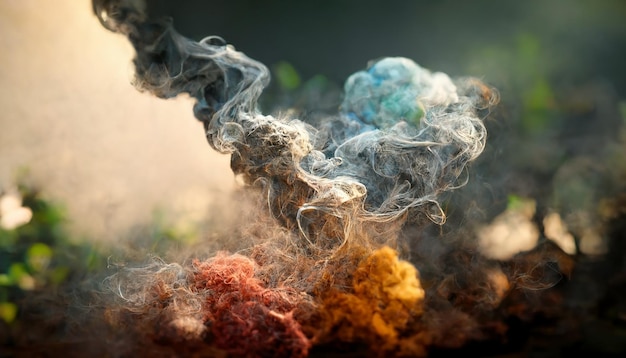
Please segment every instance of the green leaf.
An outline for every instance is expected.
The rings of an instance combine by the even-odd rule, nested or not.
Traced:
[[[31,290],[35,288],[35,281],[33,277],[29,274],[24,264],[22,263],[13,263],[9,269],[8,275],[12,282],[16,283],[22,290]]]
[[[11,302],[0,302],[0,318],[2,318],[5,322],[9,324],[13,322],[16,318],[18,309],[17,305]]]
[[[0,274],[0,286],[10,286],[14,285],[14,283],[10,276],[6,274]]]
[[[49,246],[43,243],[36,243],[31,245],[26,254],[26,260],[30,268],[35,272],[41,272],[47,269],[52,257],[53,251]]]
[[[9,276],[12,282],[18,282],[24,275],[28,275],[28,273],[24,264],[22,263],[13,263],[10,267],[8,272],[8,276]]]
[[[300,76],[292,65],[288,62],[282,61],[275,65],[274,70],[275,77],[281,87],[285,90],[292,90],[296,89],[300,86],[301,82]]]
[[[513,194],[509,194],[507,198],[507,209],[511,210],[515,210],[520,208],[524,204],[525,200],[525,199],[517,195]]]

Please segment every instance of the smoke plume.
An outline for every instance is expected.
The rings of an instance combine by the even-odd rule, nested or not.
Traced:
[[[438,202],[439,194],[464,184],[459,181],[467,163],[482,153],[487,131],[475,112],[494,103],[494,94],[478,80],[462,80],[455,83],[444,73],[432,73],[405,58],[387,58],[371,64],[367,70],[356,73],[347,80],[345,98],[339,115],[328,119],[317,128],[297,119],[272,117],[261,114],[257,105],[258,98],[269,81],[269,72],[264,65],[247,57],[217,37],[208,37],[198,42],[183,37],[166,21],[148,21],[137,2],[99,1],[94,4],[96,13],[107,28],[127,35],[137,51],[135,85],[164,99],[186,93],[196,99],[195,116],[204,123],[209,144],[218,151],[232,156],[232,170],[249,184],[262,186],[268,194],[268,203],[272,214],[287,225],[297,225],[306,240],[313,245],[329,238],[312,238],[306,228],[316,216],[338,218],[346,228],[356,224],[394,221],[404,217],[408,211],[415,208],[442,225],[446,218]]]
[[[147,266],[122,270],[106,280],[108,291],[117,296],[116,305],[108,310],[108,320],[114,327],[133,327],[141,342],[176,347],[175,353],[196,352],[242,356],[304,356],[324,347],[363,346],[378,355],[424,356],[432,348],[458,348],[470,340],[499,339],[507,329],[501,318],[512,315],[525,318],[533,314],[517,304],[526,297],[515,288],[547,287],[555,283],[540,264],[530,265],[524,256],[503,263],[481,256],[472,240],[457,243],[439,242],[423,228],[426,220],[441,226],[447,221],[441,197],[468,182],[467,166],[484,151],[487,135],[482,119],[497,101],[496,92],[474,78],[451,79],[447,74],[430,71],[405,58],[382,58],[346,79],[343,101],[336,114],[315,122],[262,114],[257,101],[271,78],[267,68],[215,36],[195,42],[175,32],[171,21],[149,19],[140,0],[94,0],[94,10],[104,27],[127,36],[135,48],[135,87],[166,99],[186,93],[197,101],[193,109],[197,119],[203,123],[210,146],[218,152],[230,155],[232,172],[241,178],[252,201],[257,200],[264,207],[242,233],[252,237],[254,244],[237,254],[220,253],[187,266],[154,261]],[[550,247],[528,254],[542,263],[547,254],[556,264],[555,272],[571,270],[571,263],[556,249]],[[412,248],[412,262],[401,258],[407,246]],[[513,313],[506,307],[516,307],[520,312]]]

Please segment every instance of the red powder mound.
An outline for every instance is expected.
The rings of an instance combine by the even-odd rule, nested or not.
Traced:
[[[218,253],[216,257],[203,262],[196,260],[192,263],[194,269],[191,285],[205,294],[205,320],[210,327],[215,345],[234,356],[249,357],[307,357],[310,344],[299,324],[293,317],[293,313],[302,297],[299,293],[290,288],[265,288],[260,280],[254,277],[256,264],[249,258],[235,254]]]

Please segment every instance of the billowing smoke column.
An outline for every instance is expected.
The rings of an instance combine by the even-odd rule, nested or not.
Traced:
[[[138,342],[157,341],[195,351],[212,349],[238,356],[307,356],[311,345],[330,344],[336,341],[369,345],[378,354],[424,355],[429,345],[443,343],[447,338],[425,318],[442,321],[445,317],[426,312],[427,297],[414,265],[399,259],[395,250],[397,237],[405,222],[425,217],[438,224],[446,222],[439,195],[466,183],[465,166],[480,155],[485,146],[486,130],[477,112],[496,103],[495,94],[477,79],[452,80],[445,74],[431,72],[404,58],[384,58],[351,76],[345,84],[345,97],[338,113],[315,126],[296,119],[276,118],[260,113],[256,102],[269,81],[269,70],[215,36],[196,42],[177,34],[169,22],[148,20],[139,1],[114,1],[94,0],[94,10],[105,27],[127,35],[136,50],[136,86],[165,99],[186,93],[196,99],[195,116],[203,122],[210,145],[219,152],[230,154],[232,171],[267,198],[267,217],[261,214],[258,222],[273,228],[273,238],[266,238],[250,249],[250,257],[222,253],[188,267],[156,261],[151,265],[121,272],[106,281],[119,298],[119,306],[110,309],[107,316],[115,327],[137,326]],[[509,285],[506,277],[497,266],[482,275],[485,296],[492,300]],[[468,333],[477,325],[467,314],[458,313],[448,326],[463,322]],[[462,341],[473,337],[457,330],[450,334]],[[440,291],[447,285],[430,282],[429,287]]]
[[[345,221],[358,219],[360,225],[365,222],[386,222],[397,219],[413,208],[419,208],[435,222],[444,223],[445,217],[437,201],[437,195],[459,185],[458,180],[468,162],[476,158],[484,149],[486,130],[474,111],[492,103],[492,93],[476,80],[454,84],[444,73],[431,73],[405,58],[387,58],[371,65],[366,71],[359,72],[348,78],[341,115],[316,128],[298,120],[263,116],[257,108],[257,100],[269,80],[269,72],[264,65],[247,57],[214,36],[195,42],[176,33],[169,23],[148,21],[133,1],[100,1],[95,4],[96,11],[107,28],[127,34],[136,49],[136,86],[166,99],[186,92],[198,101],[194,109],[196,117],[205,124],[209,143],[219,152],[232,154],[232,169],[248,182],[263,185],[268,192],[271,211],[282,220],[299,226],[305,237],[311,240],[305,228],[311,218],[320,215],[327,219],[329,215]]]

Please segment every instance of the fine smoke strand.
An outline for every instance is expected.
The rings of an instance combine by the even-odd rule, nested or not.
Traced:
[[[166,99],[185,92],[197,100],[194,110],[195,116],[204,123],[208,140],[214,149],[232,155],[231,168],[248,183],[262,187],[267,193],[269,209],[274,216],[287,227],[301,233],[306,244],[316,244],[304,227],[326,222],[329,217],[339,218],[344,228],[356,225],[404,220],[408,211],[424,214],[437,224],[444,224],[446,217],[438,201],[439,194],[463,185],[467,176],[463,174],[467,164],[484,151],[486,130],[476,111],[493,103],[496,95],[477,80],[453,81],[445,73],[433,73],[404,58],[385,58],[354,74],[346,81],[344,101],[338,114],[323,121],[317,128],[297,119],[277,118],[261,114],[256,103],[269,79],[268,69],[262,64],[249,58],[219,38],[209,37],[197,43],[177,33],[168,21],[147,20],[140,1],[109,1],[95,0],[94,10],[106,28],[126,34],[136,49],[136,86]]]

